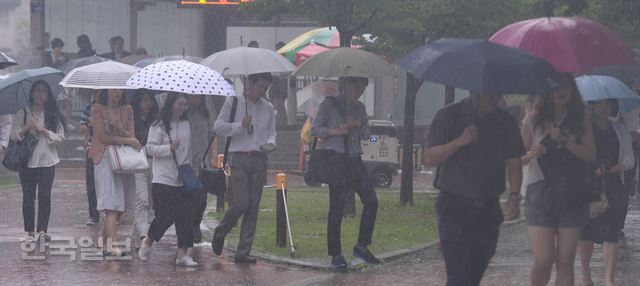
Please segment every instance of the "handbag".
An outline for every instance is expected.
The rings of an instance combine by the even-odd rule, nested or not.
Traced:
[[[149,164],[146,153],[146,149],[143,147],[139,150],[127,145],[109,145],[107,149],[109,156],[111,170],[115,173],[140,173],[149,171]]]
[[[343,135],[345,153],[338,153],[337,151],[328,149],[316,149],[317,137],[313,139],[308,165],[305,174],[305,180],[311,182],[327,183],[326,184],[337,182],[337,180],[343,179],[345,172],[344,167],[346,163],[346,153],[348,149],[348,140],[346,135]],[[344,109],[337,103],[333,97],[328,97],[344,119],[345,115]]]
[[[226,173],[225,173],[228,157],[228,152],[231,141],[231,137],[227,137],[224,153],[222,168],[218,168],[217,166],[207,167],[206,158],[213,142],[215,138],[215,134],[210,140],[202,160],[202,164],[199,175],[200,180],[203,184],[207,192],[213,195],[219,196],[226,192]],[[237,98],[233,98],[232,110],[230,115],[229,122],[233,122],[234,121],[237,105]]]
[[[203,190],[203,185],[193,170],[190,163],[183,164],[179,164],[176,156],[175,151],[172,150],[171,153],[178,170],[178,178],[183,182],[183,187],[186,191],[190,193],[194,193],[199,192]],[[170,144],[173,144],[169,129],[167,128],[166,132],[169,138]]]
[[[27,167],[28,163],[31,158],[33,151],[38,141],[37,137],[28,131],[24,136],[22,140],[18,141],[10,140],[2,162],[3,166],[9,170],[16,172],[20,171],[22,169]],[[27,111],[23,109],[24,114],[23,127],[26,123]]]

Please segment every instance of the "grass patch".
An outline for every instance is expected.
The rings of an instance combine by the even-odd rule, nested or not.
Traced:
[[[0,176],[0,190],[7,190],[9,189],[4,187],[15,185],[19,185],[19,183],[18,179],[14,176]]]
[[[436,240],[437,234],[436,217],[434,207],[433,197],[427,194],[414,193],[414,207],[402,207],[399,202],[399,193],[378,192],[379,208],[374,232],[373,243],[369,248],[375,253],[383,253],[430,242]],[[292,231],[294,243],[297,249],[297,258],[310,259],[327,259],[326,227],[329,202],[328,190],[316,188],[296,188],[288,191],[288,200]],[[276,192],[274,188],[265,188],[262,196],[261,207],[254,245],[254,249],[280,256],[289,256],[289,247],[283,248],[276,247]],[[349,255],[353,246],[357,241],[358,230],[362,206],[356,197],[356,218],[343,218],[342,229],[342,242],[343,254]],[[227,238],[234,243],[238,242],[239,227],[235,227]],[[209,214],[220,221],[223,214],[215,213]]]

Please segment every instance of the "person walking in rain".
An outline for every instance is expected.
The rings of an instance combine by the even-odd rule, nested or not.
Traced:
[[[434,187],[440,190],[436,204],[439,235],[447,272],[447,286],[462,286],[479,285],[488,264],[495,253],[500,225],[504,219],[500,204],[500,195],[505,191],[505,170],[507,171],[509,192],[507,203],[507,219],[512,220],[519,217],[519,208],[522,173],[521,156],[525,154],[516,119],[497,106],[502,95],[471,93],[470,97],[441,109],[436,115],[429,131],[423,164],[428,167],[437,167]]]
[[[618,248],[618,233],[621,227],[620,221],[625,219],[625,200],[628,196],[624,189],[624,172],[634,167],[635,160],[632,146],[631,137],[626,127],[610,118],[617,113],[617,99],[612,99],[589,102],[589,105],[597,154],[596,166],[592,169],[596,179],[596,190],[600,193],[593,198],[589,212],[591,219],[582,232],[579,244],[580,259],[582,268],[581,274],[581,286],[594,285],[591,275],[590,263],[594,248],[594,243],[603,244],[603,254],[605,285],[610,286],[614,285],[614,274]]]
[[[248,75],[248,84],[244,96],[238,96],[237,99],[229,98],[224,104],[214,125],[214,132],[220,136],[227,136],[231,143],[229,148],[230,156],[230,187],[233,191],[233,201],[219,224],[215,229],[212,244],[213,252],[217,255],[221,254],[225,238],[236,224],[239,218],[243,216],[238,247],[234,259],[235,263],[256,263],[256,259],[249,256],[254,239],[260,203],[263,187],[266,181],[267,161],[267,154],[275,150],[276,137],[275,120],[275,108],[264,98],[272,79],[270,72]],[[230,124],[229,119],[235,99],[237,103],[234,122]]]
[[[329,184],[329,209],[327,231],[328,254],[332,257],[331,266],[338,269],[346,268],[348,264],[342,254],[341,241],[341,226],[345,202],[350,189],[354,190],[360,197],[363,207],[357,244],[354,246],[352,254],[368,263],[375,264],[382,263],[369,251],[368,247],[372,242],[372,237],[378,209],[378,200],[369,175],[361,157],[362,153],[360,141],[369,137],[370,131],[367,124],[367,115],[365,105],[358,100],[368,85],[368,79],[361,77],[346,77],[346,83],[345,92],[337,97],[328,97],[323,100],[313,121],[310,135],[321,138],[318,149],[328,149],[347,154],[342,176],[335,176]]]
[[[524,182],[526,186],[525,213],[534,260],[531,272],[531,285],[548,285],[551,275],[552,265],[556,264],[556,285],[574,285],[574,261],[582,227],[587,223],[588,215],[587,203],[590,187],[587,179],[592,175],[587,172],[587,163],[595,162],[596,152],[590,120],[585,114],[585,107],[572,74],[563,74],[563,87],[543,96],[543,103],[537,115],[527,119],[523,125],[522,135],[525,146],[534,157],[528,162],[527,171]]]

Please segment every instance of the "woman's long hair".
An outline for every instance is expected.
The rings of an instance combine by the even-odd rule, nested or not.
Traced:
[[[107,106],[109,100],[108,91],[107,89],[103,89],[98,91],[96,102],[105,106]],[[127,96],[123,93],[118,103],[120,106],[129,104],[127,102]]]
[[[42,85],[46,88],[47,92],[47,99],[44,106],[44,120],[45,128],[53,132],[58,132],[58,124],[62,125],[63,129],[66,129],[66,122],[60,111],[58,107],[56,98],[53,94],[51,89],[49,85],[46,81],[42,80],[37,80],[31,87],[29,94],[29,103],[30,107],[33,107],[34,101],[33,94],[34,90],[37,85]]]
[[[566,117],[560,126],[561,130],[568,131],[574,136],[579,137],[584,133],[585,105],[579,92],[574,77],[569,74],[563,74],[562,78],[564,82],[571,90],[571,96],[567,105],[567,113]],[[545,127],[545,124],[549,122],[554,122],[554,111],[553,92],[543,95],[543,102],[539,112],[534,121],[534,126],[542,131]]]
[[[170,124],[172,117],[172,111],[174,103],[181,97],[183,97],[188,100],[187,96],[185,94],[172,92],[168,94],[166,99],[158,115],[156,120],[153,125],[156,126],[162,126],[164,130],[168,133],[170,130]],[[183,112],[179,119],[180,121],[188,120],[187,113]]]
[[[153,103],[152,107],[147,116],[147,121],[155,120],[157,115],[159,111],[159,106],[157,101],[154,95],[150,93],[150,91],[146,89],[137,89],[134,94],[131,103],[134,114],[134,119],[140,118],[141,114],[141,103],[144,97],[148,95],[152,98]]]

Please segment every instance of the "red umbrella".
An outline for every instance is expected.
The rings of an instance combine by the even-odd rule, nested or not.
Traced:
[[[581,74],[585,73],[596,67],[621,64],[634,64],[634,52],[615,32],[598,22],[578,17],[565,18],[561,17],[551,17],[526,20],[511,24],[501,29],[490,38],[492,42],[523,49],[538,57],[545,59],[555,67],[557,71]]]
[[[311,43],[296,53],[296,61],[295,63],[297,67],[299,65],[307,59],[317,54],[330,50],[329,48],[313,43]]]

